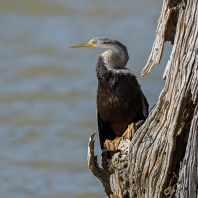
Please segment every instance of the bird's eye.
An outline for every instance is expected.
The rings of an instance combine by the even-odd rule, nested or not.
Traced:
[[[89,42],[94,45],[97,43],[95,42],[97,41],[93,40]]]

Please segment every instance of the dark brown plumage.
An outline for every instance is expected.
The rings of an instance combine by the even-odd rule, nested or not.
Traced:
[[[145,120],[148,114],[148,104],[146,99],[142,92],[135,76],[131,73],[116,73],[108,70],[104,65],[102,58],[100,57],[98,62],[96,71],[97,71],[98,82],[97,99],[97,107],[98,125],[101,147],[102,149],[106,139],[114,140],[116,136],[121,137],[130,123],[135,122],[141,120]],[[146,108],[144,116],[143,108]]]

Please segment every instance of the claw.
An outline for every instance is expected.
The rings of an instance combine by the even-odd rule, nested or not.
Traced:
[[[136,129],[136,127],[134,123],[130,124],[122,136],[124,139],[128,139],[131,140],[135,133]]]
[[[108,140],[107,138],[104,144],[105,148],[107,148],[107,150],[112,151],[116,151],[118,148],[119,144],[121,140],[121,137],[117,137],[113,140]]]
[[[133,137],[138,128],[142,125],[144,121],[142,120],[140,121],[136,122],[138,123],[133,123],[129,125],[128,126],[128,127],[121,137],[117,137],[113,140],[106,139],[105,143],[104,144],[105,148],[110,151],[114,151],[118,150],[119,142],[120,144],[121,139],[127,139],[132,140]]]
[[[136,130],[140,128],[140,126],[142,126],[144,122],[144,120],[142,120],[138,121],[136,124],[135,122]]]

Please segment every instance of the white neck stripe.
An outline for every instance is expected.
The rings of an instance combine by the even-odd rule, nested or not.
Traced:
[[[131,73],[131,72],[128,68],[122,69],[117,69],[113,68],[108,65],[106,65],[107,70],[112,71],[114,73]]]

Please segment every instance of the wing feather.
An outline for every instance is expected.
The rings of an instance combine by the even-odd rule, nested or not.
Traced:
[[[100,141],[101,149],[104,149],[104,144],[106,140],[106,139],[113,140],[114,140],[116,136],[115,135],[115,134],[108,123],[104,122],[100,116],[99,112],[97,112],[97,115],[98,129]]]

